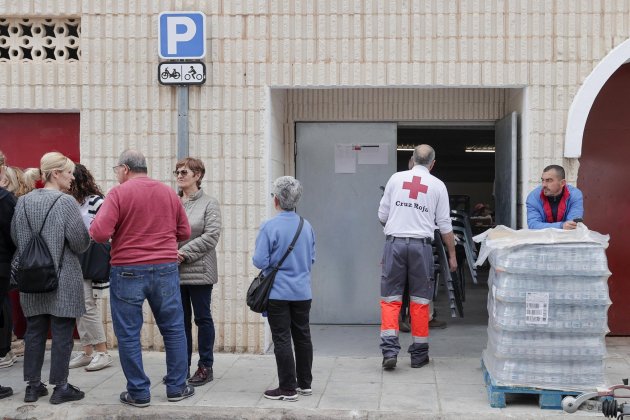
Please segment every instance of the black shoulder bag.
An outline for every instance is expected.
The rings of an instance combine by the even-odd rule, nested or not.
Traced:
[[[99,243],[91,240],[89,247],[85,252],[79,255],[79,260],[82,270],[84,279],[88,279],[95,283],[101,284],[109,282],[110,268],[111,270],[110,259],[111,246],[109,242],[103,243]]]
[[[284,255],[275,267],[266,275],[264,275],[262,269],[260,272],[252,282],[247,292],[247,304],[252,312],[261,313],[267,310],[269,296],[277,273],[283,263],[289,254],[293,249],[302,229],[304,221],[300,215],[300,222],[298,228],[290,245]]]

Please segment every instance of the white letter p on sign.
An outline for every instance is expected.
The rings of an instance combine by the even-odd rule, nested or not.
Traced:
[[[191,18],[184,16],[167,16],[167,22],[168,42],[167,46],[168,54],[177,54],[177,43],[190,41],[196,35],[196,27],[194,22]],[[177,33],[177,26],[185,26],[186,30],[182,33]]]

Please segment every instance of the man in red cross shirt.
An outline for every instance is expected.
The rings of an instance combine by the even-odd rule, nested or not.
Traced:
[[[450,271],[455,271],[457,267],[454,238],[451,222],[448,193],[444,183],[429,173],[435,163],[435,152],[431,146],[424,144],[416,147],[413,153],[414,166],[410,170],[396,173],[389,179],[379,206],[378,215],[379,219],[384,226],[386,241],[383,254],[381,284],[381,348],[383,356],[382,366],[386,369],[395,368],[400,347],[398,336],[399,332],[399,314],[406,282],[409,286],[412,342],[408,350],[411,356],[411,367],[420,368],[428,363],[429,305],[433,297],[433,261],[432,242],[436,225],[448,250]]]

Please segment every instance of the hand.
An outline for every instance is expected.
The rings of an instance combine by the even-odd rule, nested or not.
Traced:
[[[178,257],[177,255],[178,264],[179,264],[183,263],[185,258],[183,254],[179,251],[178,252]]]
[[[577,225],[577,224],[575,221],[571,220],[565,222],[562,227],[565,230],[571,230],[576,229]]]
[[[449,266],[450,272],[454,272],[456,271],[458,266],[456,256],[454,255],[449,255]],[[454,252],[453,254],[455,254]]]

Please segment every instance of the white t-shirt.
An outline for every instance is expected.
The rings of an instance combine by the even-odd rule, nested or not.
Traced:
[[[427,168],[417,164],[410,170],[396,173],[391,176],[385,188],[384,194],[380,202],[378,213],[379,220],[385,224],[384,234],[399,237],[426,238],[433,238],[436,225],[442,234],[452,232],[448,192],[443,182],[431,174]]]

